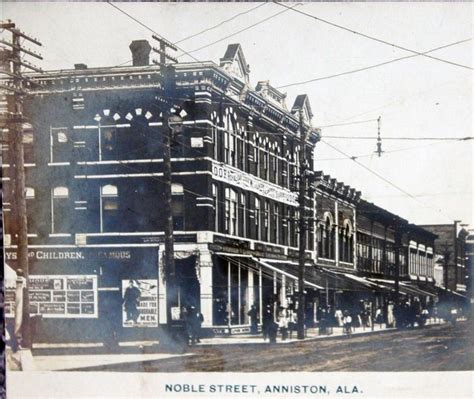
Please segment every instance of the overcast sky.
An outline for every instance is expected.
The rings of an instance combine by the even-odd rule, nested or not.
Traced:
[[[402,189],[405,194],[383,181],[323,142],[319,143],[316,150],[316,168],[361,191],[364,198],[418,224],[447,223],[457,219],[473,225],[473,141],[383,141],[384,154],[379,158],[373,153],[376,148],[377,122],[322,128],[323,140],[349,155],[358,156],[361,163]],[[472,136],[472,70],[418,56],[366,71],[281,89],[288,93],[287,102],[290,109],[296,95],[304,93],[309,95],[314,114],[313,125],[319,126],[381,118],[381,137],[459,137]],[[251,70],[251,79],[253,86],[260,80],[268,80],[276,87],[365,67],[412,54],[328,25],[290,10],[204,49],[192,53],[196,59],[218,61],[224,54],[227,44],[240,42]],[[69,68],[80,62],[93,66],[108,66],[126,63],[131,59],[129,44],[133,39],[147,39],[152,41],[150,32],[106,3],[2,3],[2,17],[12,19],[23,30],[41,40],[44,60],[38,63],[45,69]],[[335,23],[407,48],[423,52],[472,37],[473,4],[466,3],[305,3],[297,9]],[[121,8],[171,41],[175,42],[258,6],[258,3],[161,3],[115,3]],[[193,38],[180,42],[179,47],[191,51],[255,24],[284,10],[280,5],[268,3]],[[473,65],[473,47],[470,41],[431,53],[436,57],[469,66]],[[374,136],[373,140],[336,139],[328,136]],[[179,61],[192,61],[187,55]]]

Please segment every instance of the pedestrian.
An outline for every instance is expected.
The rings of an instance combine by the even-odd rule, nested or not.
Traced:
[[[198,318],[196,310],[194,306],[190,306],[188,309],[185,322],[188,339],[188,343],[190,340],[190,344],[193,345],[197,342]]]
[[[348,311],[346,309],[344,312],[343,324],[344,328],[345,335],[346,333],[348,337],[351,336],[352,330],[352,318]]]
[[[257,334],[258,330],[258,313],[257,309],[255,305],[252,305],[251,308],[247,314],[248,315],[250,319],[251,329],[251,334]]]
[[[202,313],[198,311],[196,313],[196,326],[195,324],[196,330],[195,332],[196,336],[196,340],[199,344],[201,342],[200,340],[202,333],[202,324],[204,321],[204,317]]]
[[[280,331],[282,335],[282,341],[285,341],[288,337],[288,331],[289,323],[288,312],[286,308],[281,307],[280,310],[278,322]]]
[[[289,312],[289,322],[288,326],[289,332],[289,338],[292,339],[293,331],[296,331],[297,327],[297,315],[294,309],[290,309]]]
[[[379,307],[378,307],[375,314],[375,323],[379,324],[379,328],[381,329],[382,328],[383,320],[383,313],[381,308]]]
[[[343,326],[343,313],[341,309],[339,308],[337,309],[336,310],[334,316],[338,326],[341,327]]]
[[[263,339],[265,340],[270,337],[269,336],[271,323],[273,323],[273,315],[271,307],[271,305],[267,304],[263,312],[262,319],[263,317],[262,323],[262,327]]]
[[[126,321],[130,321],[134,324],[137,322],[139,315],[138,307],[141,294],[141,291],[134,284],[134,280],[129,280],[129,285],[125,291],[124,296],[123,304],[126,314]]]

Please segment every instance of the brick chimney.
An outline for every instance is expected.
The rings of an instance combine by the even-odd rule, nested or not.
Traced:
[[[133,40],[129,47],[132,53],[133,62],[133,66],[144,66],[149,65],[149,57],[151,50],[151,46],[147,40]]]

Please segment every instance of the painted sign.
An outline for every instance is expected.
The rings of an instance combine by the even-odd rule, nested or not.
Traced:
[[[122,280],[122,315],[123,327],[158,327],[158,280],[149,279],[151,280]]]
[[[289,205],[298,206],[298,201],[297,194],[271,183],[266,182],[262,179],[250,175],[230,166],[221,163],[213,162],[212,167],[212,175],[214,179],[225,182],[244,189],[252,191],[258,194],[277,201],[289,204]]]

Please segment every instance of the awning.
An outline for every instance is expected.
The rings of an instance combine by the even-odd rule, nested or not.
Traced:
[[[344,291],[361,292],[387,291],[387,289],[375,283],[369,281],[364,278],[348,273],[337,271],[332,270],[324,268],[322,271],[323,275],[329,276],[336,279],[331,282],[332,286],[327,287],[330,289],[340,290]]]
[[[298,270],[299,266],[289,262],[281,263],[283,262],[276,262],[270,263],[272,259],[264,259],[252,257],[254,261],[271,270],[275,271],[293,279],[298,281]],[[304,279],[304,284],[312,288],[319,289],[323,289],[323,287],[318,284],[311,272],[312,266],[305,266]]]
[[[249,255],[237,254],[222,252],[214,252],[214,254],[219,256],[226,260],[236,264],[238,264],[254,271],[259,271],[258,265],[262,267],[262,273],[271,278],[273,277],[273,273],[276,272],[279,279],[282,275],[293,280],[298,281],[298,265],[290,262],[282,262],[264,258],[259,258]],[[315,289],[323,289],[323,287],[317,284],[316,281],[309,272],[310,267],[306,267],[304,282],[305,286]]]
[[[404,295],[417,296],[429,296],[433,297],[437,296],[436,294],[423,290],[414,283],[401,281],[399,283],[399,293]],[[369,278],[369,280],[378,283],[380,283],[385,286],[388,287],[393,291],[395,290],[395,281],[393,280],[381,279],[377,279]]]

